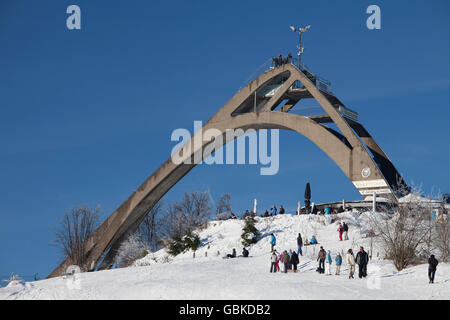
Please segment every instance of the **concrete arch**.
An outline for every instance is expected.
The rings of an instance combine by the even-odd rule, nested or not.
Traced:
[[[247,128],[262,129],[284,129],[298,132],[313,142],[331,158],[360,191],[374,188],[384,192],[395,200],[395,196],[378,165],[370,155],[363,142],[346,119],[344,119],[333,104],[340,101],[332,95],[324,93],[302,72],[290,63],[285,65],[266,71],[233,96],[203,127],[203,131],[213,128],[219,130],[224,137],[224,144],[228,142],[225,134],[227,129]],[[100,261],[99,269],[109,268],[113,264],[117,250],[125,238],[134,232],[154,205],[201,160],[212,152],[211,141],[204,142],[200,133],[196,132],[189,142],[189,152],[187,156],[193,160],[190,164],[175,164],[170,157],[114,212],[104,221],[87,242],[87,259],[91,270],[95,270]],[[294,92],[304,98],[313,98],[321,105],[330,120],[336,124],[340,133],[310,118],[281,111],[273,111],[289,93],[293,93],[292,86],[297,80],[305,87]],[[284,74],[286,75],[271,96],[263,96],[258,104],[258,90],[262,90],[267,85]],[[66,268],[70,263],[66,258],[48,277],[63,275]],[[363,170],[370,172],[367,177],[360,177]],[[376,144],[370,136],[370,142],[372,147]],[[291,108],[297,102],[293,100]]]

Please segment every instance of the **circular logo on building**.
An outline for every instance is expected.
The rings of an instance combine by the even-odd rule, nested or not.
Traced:
[[[361,173],[362,175],[362,177],[366,178],[370,176],[371,172],[370,168],[367,167],[363,169]]]

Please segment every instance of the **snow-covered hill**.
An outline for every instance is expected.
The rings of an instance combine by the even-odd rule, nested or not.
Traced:
[[[221,258],[235,248],[239,256],[242,250],[241,239],[243,220],[211,221],[206,228],[199,232],[202,242],[194,257],[191,251],[172,258],[163,250],[153,253],[136,262],[134,267],[82,274],[33,282],[19,283],[0,289],[0,299],[450,299],[450,264],[439,263],[435,283],[429,285],[427,275],[427,265],[417,265],[397,273],[391,262],[382,259],[382,251],[374,245],[373,257],[368,266],[368,277],[364,279],[348,279],[348,269],[344,260],[340,276],[333,275],[316,274],[316,257],[320,246],[332,251],[333,259],[337,252],[346,252],[350,247],[356,252],[361,245],[370,250],[370,238],[365,237],[368,231],[368,213],[360,215],[356,213],[347,212],[337,215],[338,220],[347,222],[350,227],[348,241],[338,241],[337,225],[338,221],[331,223],[322,216],[307,215],[297,216],[287,214],[266,218],[257,218],[257,226],[263,237],[257,244],[250,247],[250,258],[225,259]],[[299,266],[300,273],[269,273],[270,265],[270,234],[274,233],[277,239],[276,250],[296,250],[296,239],[299,231],[304,238],[316,235],[319,245],[304,247]]]

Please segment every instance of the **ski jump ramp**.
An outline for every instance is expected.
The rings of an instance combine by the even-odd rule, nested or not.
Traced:
[[[224,143],[230,142],[225,134],[227,129],[284,129],[298,132],[313,142],[330,157],[352,182],[364,198],[376,192],[377,196],[388,198],[396,202],[400,195],[398,190],[406,185],[402,178],[389,159],[373,138],[357,119],[354,112],[345,107],[343,103],[324,87],[306,70],[302,70],[290,62],[277,67],[270,68],[236,93],[202,128],[203,132],[212,128],[219,130],[222,134]],[[129,235],[133,234],[152,207],[180,180],[196,165],[195,159],[205,160],[214,150],[213,141],[201,141],[201,147],[194,143],[195,134],[188,143],[188,155],[191,159],[190,163],[175,164],[170,157],[124,202],[102,223],[87,242],[87,252],[86,257],[89,264],[89,271],[107,269],[113,265],[117,251],[121,244]],[[323,116],[307,117],[288,112],[302,99],[315,99],[324,111]],[[66,258],[47,278],[63,275],[70,262]],[[326,123],[334,123],[339,130],[332,129]]]

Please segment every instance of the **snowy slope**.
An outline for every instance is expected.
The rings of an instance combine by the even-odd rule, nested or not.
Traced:
[[[305,238],[315,234],[319,241],[319,245],[332,252],[333,259],[337,251],[345,253],[351,246],[356,253],[360,245],[370,249],[370,239],[364,237],[369,229],[367,216],[346,212],[338,215],[339,220],[348,222],[350,228],[348,241],[338,241],[337,222],[328,225],[323,216],[307,216],[280,215],[268,218],[257,218],[257,226],[262,235],[262,239],[250,248],[250,258],[223,259],[234,247],[239,255],[242,250],[240,235],[242,231],[243,221],[238,220],[218,221],[210,222],[207,228],[199,232],[202,243],[194,259],[191,251],[169,259],[165,251],[161,250],[138,261],[134,267],[89,273],[78,274],[73,277],[63,277],[33,282],[19,283],[0,289],[0,299],[450,299],[450,264],[439,264],[434,285],[428,284],[427,265],[421,265],[408,268],[397,274],[391,262],[381,260],[382,252],[375,246],[372,260],[367,268],[369,276],[365,279],[348,279],[348,270],[344,261],[340,276],[333,275],[329,276],[315,273],[317,265],[315,260],[319,247],[315,246],[304,247],[304,255],[300,257],[299,274],[269,273],[270,263],[270,233],[274,233],[277,238],[277,250],[296,250],[296,238],[299,232]]]

